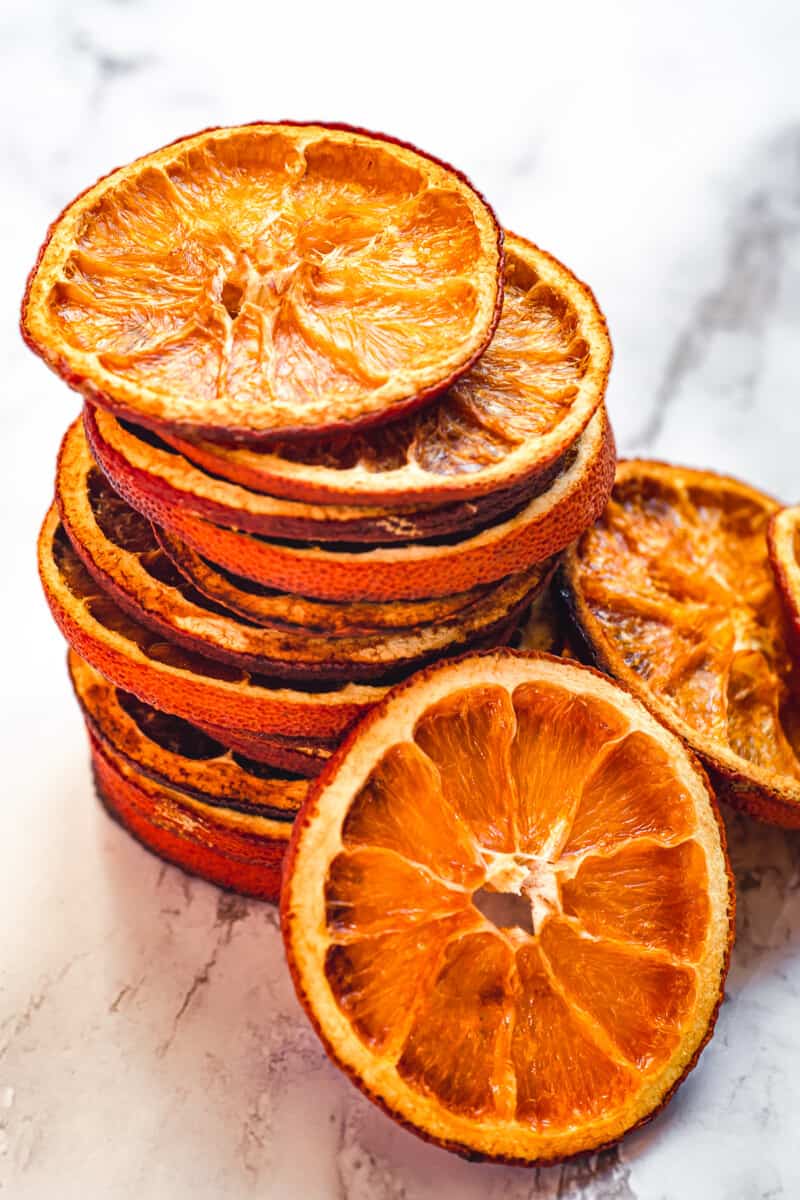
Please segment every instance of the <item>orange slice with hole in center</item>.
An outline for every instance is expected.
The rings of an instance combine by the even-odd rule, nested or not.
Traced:
[[[111,173],[76,198],[54,222],[28,283],[22,310],[22,332],[32,348],[71,385],[93,401],[149,426],[231,440],[249,441],[358,425],[392,417],[436,395],[469,367],[485,347],[497,322],[502,294],[502,234],[486,202],[459,172],[388,137],[336,126],[256,123],[206,131],[184,138]]]
[[[628,686],[703,759],[721,796],[757,816],[789,827],[800,827],[800,706],[780,600],[768,557],[767,530],[778,503],[754,488],[715,473],[632,459],[618,463],[615,487],[605,512],[565,555],[562,585],[564,596],[593,661]]]
[[[718,813],[705,777],[690,752],[631,695],[591,669],[545,655],[489,652],[428,669],[395,690],[357,726],[312,788],[295,822],[285,865],[281,902],[282,931],[297,993],[331,1057],[372,1100],[419,1135],[466,1156],[532,1164],[604,1146],[657,1112],[692,1067],[710,1035],[722,994],[732,934],[733,890]]]

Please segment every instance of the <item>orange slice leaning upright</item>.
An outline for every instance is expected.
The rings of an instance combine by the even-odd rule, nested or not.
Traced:
[[[22,310],[22,331],[30,346],[73,387],[94,402],[146,425],[226,441],[252,441],[360,425],[393,417],[439,393],[468,368],[485,348],[497,323],[502,295],[502,233],[490,208],[464,177],[446,165],[390,138],[338,126],[257,123],[207,131],[182,139],[109,174],[73,201],[54,223],[29,280]]]
[[[721,827],[707,780],[689,752],[628,693],[591,669],[545,655],[519,655],[501,650],[428,669],[395,690],[361,722],[318,779],[295,822],[284,868],[281,917],[287,956],[299,996],[331,1057],[370,1098],[421,1136],[465,1155],[523,1163],[544,1162],[608,1144],[658,1111],[691,1068],[711,1033],[727,970],[734,900]]]
[[[619,462],[613,494],[603,514],[566,554],[562,579],[564,597],[594,663],[628,686],[704,760],[719,795],[760,818],[791,827],[800,827],[800,705],[781,604],[768,557],[767,530],[778,505],[773,499],[739,481],[710,472],[639,460]]]

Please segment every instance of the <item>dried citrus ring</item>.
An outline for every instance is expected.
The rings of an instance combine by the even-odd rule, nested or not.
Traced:
[[[790,686],[791,662],[786,646],[780,602],[768,561],[766,532],[777,503],[764,494],[737,481],[708,472],[643,461],[620,462],[614,492],[605,513],[566,556],[563,582],[565,597],[595,663],[625,683],[701,756],[725,798],[765,819],[791,826],[800,826],[800,705]]]
[[[162,528],[154,527],[158,540],[179,571],[206,597],[258,625],[282,628],[297,626],[333,637],[381,633],[385,636],[427,624],[435,624],[457,617],[463,620],[478,602],[484,601],[495,585],[485,584],[463,593],[420,600],[376,602],[318,601],[302,596],[275,591],[216,567],[179,539]]]
[[[194,465],[156,435],[144,429],[121,423],[113,414],[86,406],[83,420],[94,457],[115,488],[131,505],[155,522],[164,523],[175,508],[219,524],[269,536],[301,540],[383,544],[413,541],[474,531],[517,509],[547,488],[571,460],[570,450],[522,485],[473,499],[445,504],[398,508],[309,504],[274,498],[213,477]]]
[[[261,449],[225,447],[166,435],[173,445],[210,472],[257,491],[312,502],[391,505],[472,498],[509,487],[535,475],[561,456],[583,429],[604,397],[612,352],[605,323],[592,292],[555,259],[522,238],[507,233],[503,310],[493,339],[473,368],[431,405],[401,421],[362,432],[279,444]]]
[[[120,609],[86,569],[60,523],[55,504],[45,518],[39,538],[39,570],[45,596],[60,630],[73,649],[118,687],[137,696],[140,700],[193,722],[258,733],[283,734],[294,737],[330,738],[340,736],[347,727],[386,692],[384,688],[363,685],[287,687],[278,681],[185,650],[137,622]]]
[[[285,824],[293,819],[307,792],[308,781],[290,777],[237,754],[192,723],[144,704],[134,696],[117,688],[74,652],[69,651],[68,665],[71,682],[88,727],[93,734],[141,773],[156,782],[189,794],[208,804],[258,815]]]
[[[781,509],[772,516],[768,530],[769,556],[783,604],[788,626],[787,633],[795,658],[800,658],[800,505]]]
[[[73,201],[53,224],[28,283],[21,316],[25,339],[67,382],[93,401],[156,428],[165,427],[224,440],[252,440],[356,425],[396,415],[438,393],[470,366],[491,338],[501,304],[502,236],[492,211],[465,178],[444,164],[392,139],[341,127],[259,123],[189,136],[111,173]]]
[[[604,407],[595,414],[578,443],[574,460],[544,493],[529,502],[520,512],[471,537],[361,550],[308,546],[269,540],[218,526],[174,509],[165,522],[166,528],[198,553],[228,571],[271,588],[329,600],[383,601],[430,598],[463,592],[526,569],[560,552],[601,512],[613,484],[616,446]]]
[[[186,793],[154,782],[93,735],[89,728],[92,767],[98,796],[109,814],[150,851],[190,873],[242,894],[270,901],[278,900],[281,882],[281,866],[291,824],[202,802]]]
[[[257,763],[272,767],[277,770],[293,773],[305,778],[312,778],[319,774],[338,744],[338,739],[322,739],[291,737],[277,734],[269,735],[234,729],[228,729],[205,722],[197,725],[210,737],[228,747],[233,751]]]
[[[284,866],[281,918],[287,956],[299,997],[333,1059],[386,1111],[425,1138],[472,1157],[539,1163],[605,1145],[658,1111],[694,1064],[712,1029],[722,993],[732,932],[733,888],[713,796],[692,754],[633,697],[593,670],[548,656],[490,652],[431,668],[396,689],[359,724],[315,784],[296,819]]]
[[[433,658],[458,652],[473,644],[491,642],[495,635],[515,626],[519,617],[549,577],[553,564],[542,564],[501,581],[466,611],[436,623],[412,629],[333,638],[295,626],[282,629],[255,626],[205,600],[164,555],[148,521],[115,493],[92,458],[79,420],[68,429],[60,451],[55,491],[63,525],[83,562],[105,590],[132,617],[193,652],[263,674],[300,681],[384,680],[389,673],[408,672]]]

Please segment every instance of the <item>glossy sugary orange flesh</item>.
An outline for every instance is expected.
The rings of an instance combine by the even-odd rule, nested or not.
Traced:
[[[748,779],[800,795],[800,707],[779,596],[768,559],[767,527],[778,505],[759,492],[714,474],[655,464],[631,462],[619,464],[615,489],[603,516],[582,536],[569,562],[568,579],[576,615],[600,661],[662,706],[667,719],[681,721],[680,731],[711,763]]]
[[[386,731],[403,726],[352,793],[347,755],[326,770],[296,824],[283,900],[284,935],[298,990],[332,1050],[361,1081],[370,1078],[383,1104],[426,1134],[458,1148],[526,1161],[586,1149],[646,1116],[641,1097],[653,1089],[651,1111],[664,1099],[663,1073],[697,1053],[697,1009],[718,1002],[728,928],[726,866],[706,786],[675,741],[628,701],[617,706],[613,688],[575,691],[586,670],[548,660],[547,676],[509,683],[497,681],[460,686],[412,716],[411,694],[422,691],[426,674],[410,686],[407,710],[397,689],[397,721],[390,721],[392,695],[384,705]],[[363,778],[358,736],[374,719],[371,713],[351,740],[352,779]],[[304,894],[315,870],[325,870],[322,906]],[[354,1032],[358,1043],[342,1049],[343,1022]],[[315,970],[323,972],[333,1003],[325,999]]]
[[[553,258],[519,237],[507,234],[504,299],[500,320],[489,346],[472,368],[430,405],[397,422],[363,431],[281,443],[263,450],[228,447],[170,438],[186,455],[216,475],[274,495],[347,504],[377,502],[396,505],[414,498],[434,500],[444,497],[479,496],[542,469],[577,437],[603,398],[610,361],[610,346],[604,320],[590,291]]]
[[[208,131],[175,143],[112,173],[72,203],[57,221],[31,278],[23,310],[23,328],[31,344],[72,383],[99,402],[149,423],[246,439],[349,425],[382,417],[433,395],[467,367],[487,343],[497,318],[502,238],[491,211],[462,176],[426,156],[384,138],[321,126],[256,124]]]

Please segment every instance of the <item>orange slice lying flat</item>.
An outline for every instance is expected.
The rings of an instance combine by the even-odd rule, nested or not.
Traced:
[[[163,518],[167,531],[210,561],[232,573],[271,588],[333,601],[379,602],[433,598],[467,591],[529,568],[560,552],[601,513],[613,484],[616,455],[613,435],[605,408],[600,407],[577,442],[569,464],[544,492],[528,502],[518,513],[470,536],[357,550],[324,545],[295,545],[220,526],[175,509]]]
[[[214,474],[258,491],[311,502],[394,505],[483,496],[536,475],[566,451],[588,422],[604,396],[612,352],[605,323],[592,292],[556,259],[520,237],[507,233],[503,309],[494,337],[477,363],[434,403],[400,421],[363,431],[283,443],[260,449],[222,446],[167,437],[184,454]]]
[[[491,338],[501,302],[502,235],[490,208],[462,176],[440,162],[387,138],[338,127],[261,123],[202,132],[156,151],[105,177],[71,203],[54,223],[29,281],[22,312],[22,330],[31,347],[71,385],[93,401],[146,424],[228,440],[251,440],[356,425],[396,415],[442,390],[470,366]]]
[[[707,472],[642,461],[618,463],[616,485],[604,514],[565,556],[564,596],[596,664],[625,683],[703,758],[721,795],[758,816],[788,826],[800,826],[800,703],[793,683],[780,600],[768,559],[767,528],[778,504],[762,493],[735,480]]]
[[[330,1055],[373,1100],[420,1135],[466,1155],[527,1163],[547,1161],[606,1144],[655,1113],[690,1069],[711,1032],[722,991],[732,930],[733,893],[718,815],[704,776],[682,744],[626,692],[592,670],[547,656],[491,652],[427,670],[394,691],[362,721],[314,785],[295,823],[286,860],[281,902],[284,939],[296,989]]]

